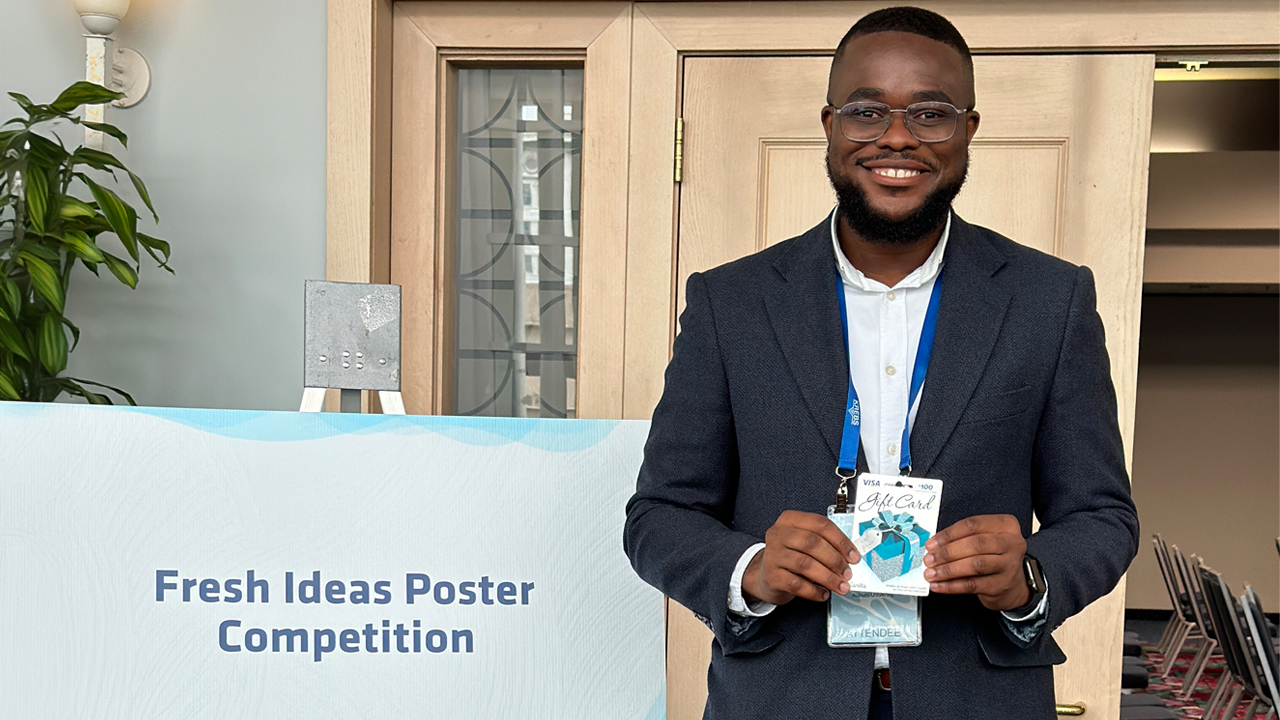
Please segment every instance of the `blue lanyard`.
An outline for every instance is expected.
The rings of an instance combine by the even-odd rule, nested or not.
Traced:
[[[925,317],[911,376],[907,417],[902,434],[900,464],[901,475],[910,475],[911,467],[910,438],[910,410],[915,404],[924,381],[931,354],[935,334],[942,287],[942,272],[940,271],[934,282]],[[850,374],[840,453],[836,474],[842,479],[840,495],[845,495],[847,482],[857,473],[857,459],[860,441],[860,404],[854,383]],[[845,294],[842,277],[838,273],[836,278],[843,339],[847,354],[851,352],[849,345],[849,327]]]

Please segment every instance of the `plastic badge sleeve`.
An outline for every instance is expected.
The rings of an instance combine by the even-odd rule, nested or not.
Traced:
[[[844,596],[832,594],[828,602],[827,638],[829,647],[904,646],[915,646],[921,643],[922,633],[919,602],[917,597],[877,593],[851,592]],[[834,513],[834,507],[829,509],[828,516],[840,529],[853,539],[863,555],[867,554],[860,543],[874,547],[879,541],[875,533],[855,534],[856,524],[852,513]]]

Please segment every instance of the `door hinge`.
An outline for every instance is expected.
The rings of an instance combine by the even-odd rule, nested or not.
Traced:
[[[674,183],[682,183],[683,149],[683,145],[684,123],[683,118],[677,118],[675,126],[674,172]]]

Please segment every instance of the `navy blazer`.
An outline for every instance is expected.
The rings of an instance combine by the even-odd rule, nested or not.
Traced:
[[[635,494],[628,504],[624,547],[639,576],[701,617],[714,632],[705,719],[795,718],[863,720],[869,704],[874,650],[827,647],[825,604],[796,599],[744,629],[727,615],[729,577],[741,555],[789,508],[823,514],[832,501],[849,371],[835,296],[836,259],[826,221],[801,236],[689,278],[681,325],[647,443]],[[916,475],[944,480],[939,529],[979,513],[1017,516],[1032,555],[1040,561],[1049,586],[1048,631],[1114,587],[1136,553],[1139,522],[1130,495],[1107,352],[1090,271],[1042,253],[955,217],[944,259],[946,272],[932,357],[911,440]],[[1016,642],[974,595],[931,595],[922,601],[923,645],[890,649],[895,716],[912,720],[971,718],[1021,720],[1055,718],[1052,666],[1066,659],[1046,630],[1031,645]],[[1042,527],[1031,534],[1033,510]]]

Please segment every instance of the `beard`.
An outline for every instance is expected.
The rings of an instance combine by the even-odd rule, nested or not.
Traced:
[[[968,158],[962,168],[960,176],[954,181],[941,185],[926,197],[921,206],[905,218],[898,220],[885,216],[871,206],[863,189],[848,178],[838,174],[833,168],[828,154],[826,159],[827,173],[831,184],[837,196],[839,214],[860,237],[870,243],[894,245],[909,245],[920,241],[943,225],[951,208],[952,202],[962,188],[967,178]],[[900,153],[887,157],[903,157]]]

